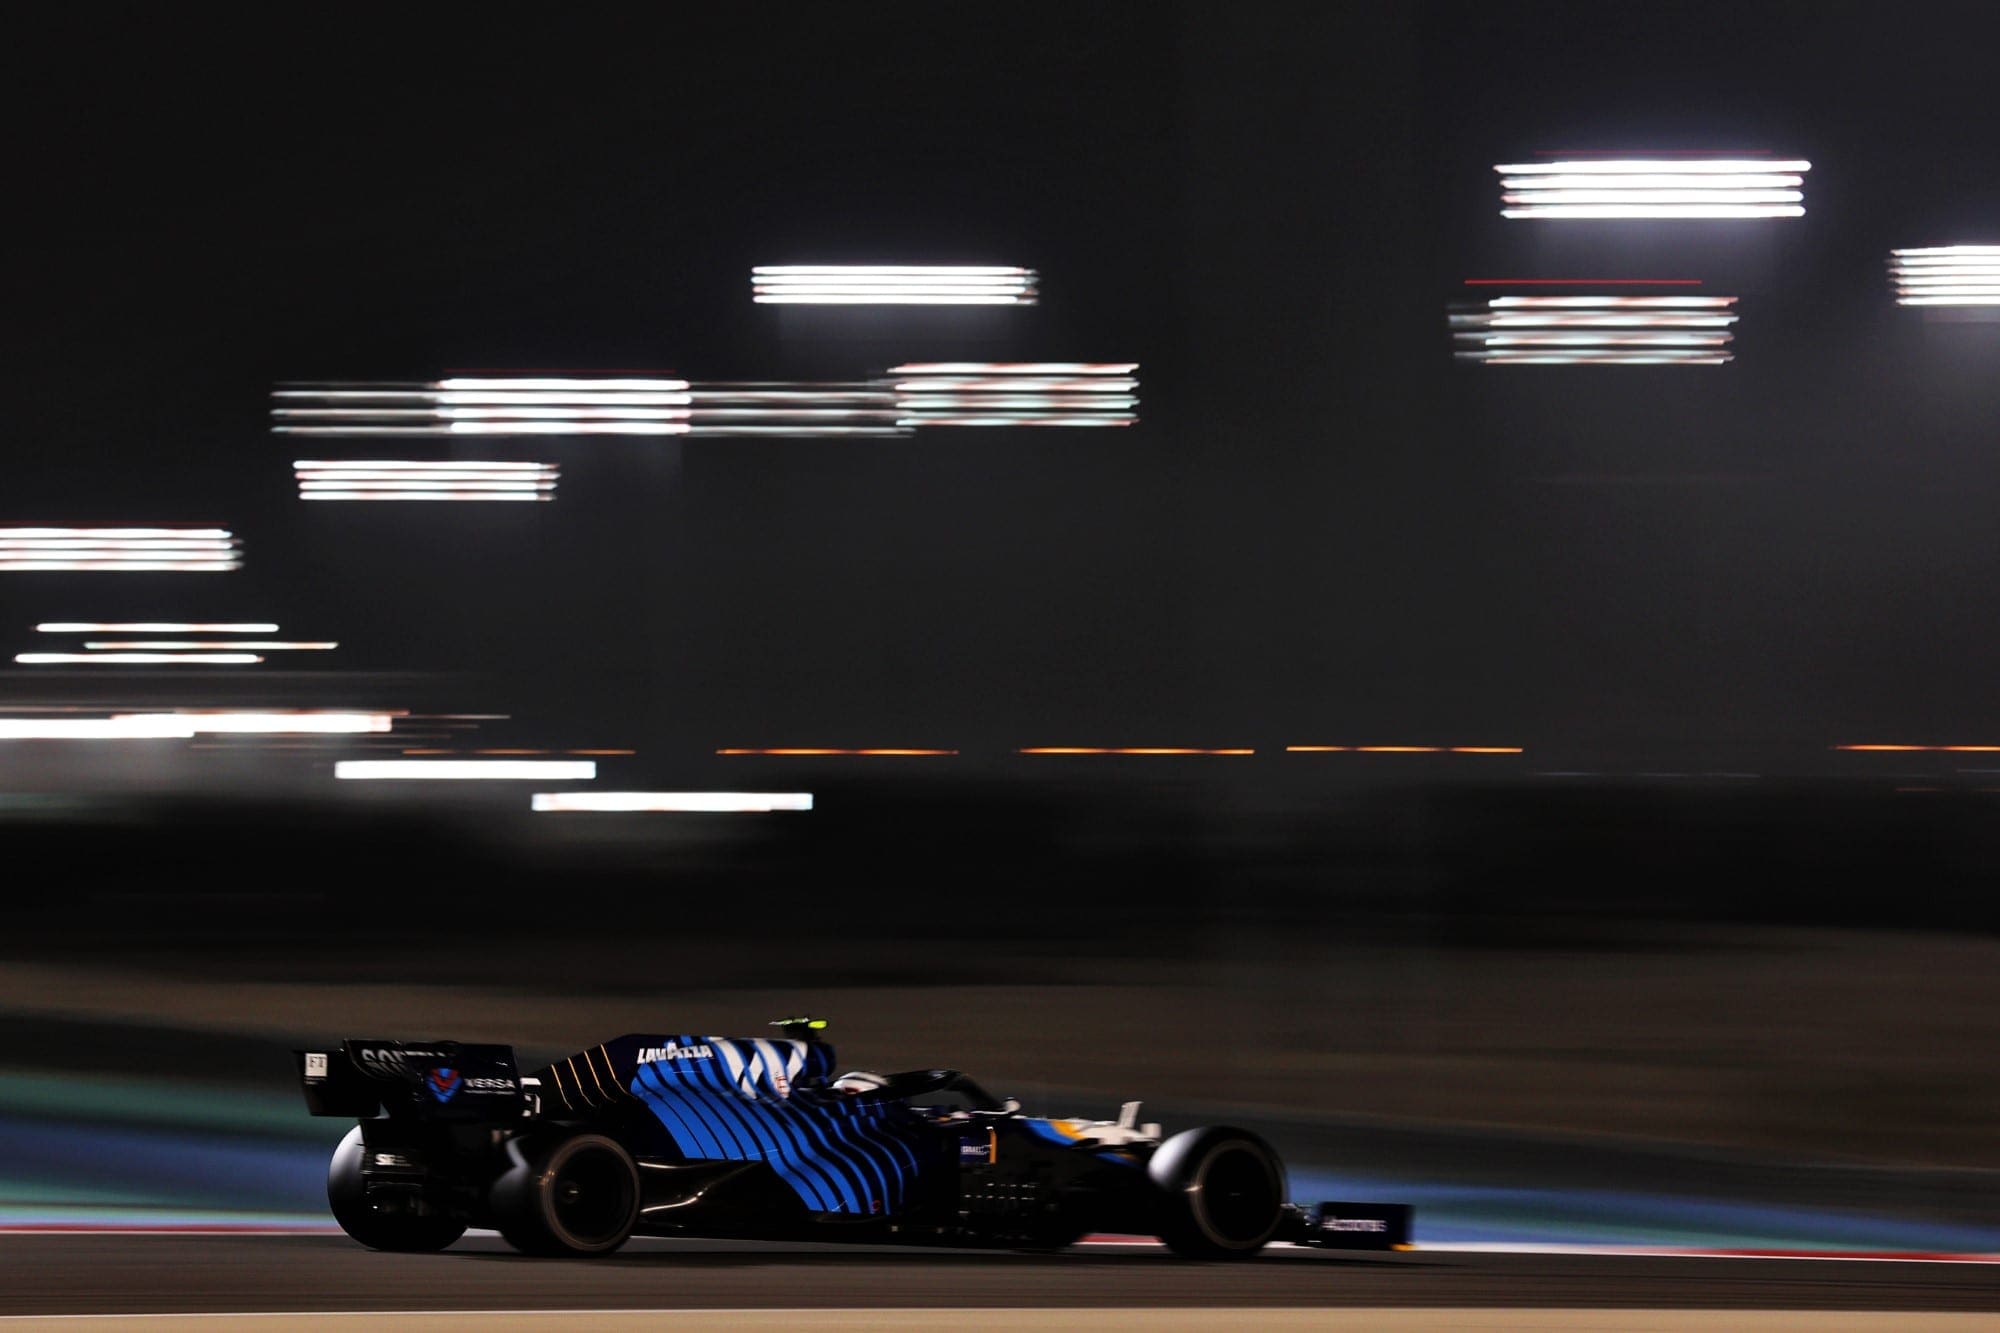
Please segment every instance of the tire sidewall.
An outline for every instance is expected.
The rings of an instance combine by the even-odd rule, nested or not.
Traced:
[[[1287,1181],[1282,1161],[1260,1136],[1222,1125],[1183,1132],[1166,1141],[1148,1163],[1148,1172],[1161,1194],[1160,1236],[1175,1252],[1191,1257],[1224,1259],[1245,1257],[1257,1253],[1274,1237],[1282,1220]],[[1209,1208],[1208,1179],[1214,1164],[1232,1154],[1247,1152],[1259,1162],[1267,1174],[1273,1198],[1270,1218],[1255,1236],[1228,1236],[1218,1230]]]
[[[503,1236],[517,1248],[529,1253],[580,1256],[606,1255],[625,1244],[638,1220],[641,1200],[639,1173],[629,1153],[614,1140],[600,1134],[579,1134],[539,1145],[517,1142],[507,1145],[514,1164],[492,1188],[491,1205]],[[565,1226],[556,1209],[555,1184],[564,1167],[583,1154],[602,1155],[619,1167],[629,1198],[622,1220],[613,1234],[595,1238],[578,1236]]]
[[[373,1212],[367,1205],[362,1165],[366,1149],[363,1128],[357,1124],[337,1145],[329,1161],[327,1190],[329,1207],[338,1225],[350,1238],[370,1248],[394,1252],[424,1252],[442,1250],[456,1241],[466,1229],[464,1223],[447,1216],[384,1215]]]

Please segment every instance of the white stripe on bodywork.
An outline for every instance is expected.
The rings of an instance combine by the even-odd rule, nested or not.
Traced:
[[[788,1098],[790,1094],[790,1075],[797,1071],[778,1050],[777,1043],[768,1039],[755,1039],[752,1044],[759,1053],[758,1066],[763,1074],[768,1078],[776,1095],[781,1098]],[[786,1042],[786,1045],[794,1048],[792,1055],[793,1060],[803,1060],[797,1051],[797,1043]]]

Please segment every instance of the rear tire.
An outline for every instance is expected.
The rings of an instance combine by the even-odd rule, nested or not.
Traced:
[[[328,1169],[328,1197],[333,1216],[344,1232],[361,1244],[377,1250],[399,1252],[435,1252],[452,1245],[467,1230],[464,1222],[445,1215],[384,1212],[371,1208],[366,1198],[362,1173],[364,1146],[359,1124],[346,1135],[334,1151]]]
[[[1147,1171],[1160,1191],[1159,1237],[1177,1256],[1217,1260],[1248,1258],[1263,1248],[1275,1236],[1283,1217],[1286,1188],[1284,1169],[1275,1152],[1261,1138],[1246,1131],[1225,1127],[1209,1127],[1185,1132],[1168,1140],[1151,1158]]]
[[[593,1256],[612,1253],[628,1239],[639,1218],[640,1184],[636,1164],[622,1146],[601,1134],[582,1134],[540,1145],[516,1140],[507,1146],[512,1165],[492,1187],[489,1204],[498,1229],[511,1246],[524,1253],[555,1256]]]

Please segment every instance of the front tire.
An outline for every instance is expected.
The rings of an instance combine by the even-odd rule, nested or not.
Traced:
[[[561,1256],[607,1255],[624,1244],[639,1219],[640,1185],[636,1164],[623,1147],[610,1138],[595,1134],[581,1134],[540,1145],[516,1140],[507,1145],[513,1165],[495,1182],[490,1194],[491,1211],[499,1231],[512,1247],[529,1254]]]
[[[328,1195],[331,1212],[344,1232],[361,1244],[377,1250],[397,1252],[435,1252],[453,1244],[467,1230],[463,1222],[445,1215],[377,1211],[366,1198],[362,1169],[364,1146],[362,1128],[358,1125],[345,1136],[332,1155],[328,1172]]]
[[[1246,1131],[1225,1127],[1209,1127],[1184,1132],[1168,1140],[1151,1158],[1147,1170],[1160,1192],[1159,1238],[1176,1254],[1186,1258],[1221,1260],[1247,1258],[1262,1249],[1276,1233],[1282,1220],[1286,1189],[1284,1169],[1275,1152],[1261,1138]]]

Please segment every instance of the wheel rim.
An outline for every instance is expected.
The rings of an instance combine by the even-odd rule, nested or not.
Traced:
[[[1229,1245],[1244,1246],[1258,1244],[1269,1234],[1280,1204],[1278,1182],[1266,1159],[1247,1144],[1229,1144],[1212,1154],[1202,1171],[1198,1196],[1200,1210],[1208,1229],[1218,1242]]]
[[[587,1247],[607,1244],[621,1238],[629,1225],[635,1196],[630,1173],[616,1154],[600,1148],[577,1151],[558,1166],[548,1184],[548,1207],[557,1230],[578,1246]]]

